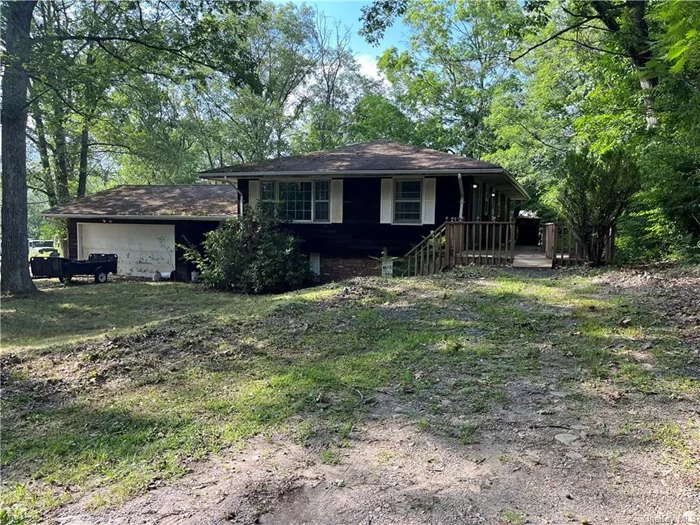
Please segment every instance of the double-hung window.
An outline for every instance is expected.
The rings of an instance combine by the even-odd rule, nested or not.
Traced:
[[[273,202],[277,201],[276,186],[276,182],[272,181],[261,181],[260,198],[261,201]]]
[[[395,180],[394,203],[394,222],[402,224],[421,224],[421,218],[422,180]]]
[[[330,222],[330,185],[328,180],[318,180],[316,181],[261,181],[260,192],[261,201],[279,202],[283,213],[286,220],[304,222]]]
[[[314,222],[330,222],[330,182],[326,180],[313,181],[314,189],[314,214],[313,218]]]

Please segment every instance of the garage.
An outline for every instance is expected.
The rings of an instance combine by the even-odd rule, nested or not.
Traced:
[[[116,254],[118,258],[118,275],[151,278],[157,272],[174,272],[173,277],[179,280],[189,280],[196,269],[194,264],[184,257],[184,245],[200,248],[208,232],[217,229],[223,222],[238,217],[240,195],[230,183],[219,184],[161,185],[146,186],[138,185],[118,186],[42,212],[45,217],[64,221],[67,238],[61,239],[63,255],[72,259],[86,259],[92,253]]]
[[[92,253],[114,253],[118,255],[118,275],[124,275],[142,277],[150,277],[156,272],[170,272],[175,270],[175,226],[159,224],[116,224],[86,223],[78,222],[77,226],[78,240],[78,258],[85,259]]]

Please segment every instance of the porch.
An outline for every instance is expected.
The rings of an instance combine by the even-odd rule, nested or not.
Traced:
[[[584,263],[583,249],[575,239],[569,228],[561,224],[547,223],[541,227],[539,246],[516,246],[516,222],[498,221],[485,222],[475,221],[460,221],[448,220],[407,253],[405,257],[408,276],[431,275],[455,267],[473,265],[508,265],[515,268],[536,269],[549,269],[559,266],[570,266]],[[611,260],[614,241],[612,231],[605,244],[605,260]]]

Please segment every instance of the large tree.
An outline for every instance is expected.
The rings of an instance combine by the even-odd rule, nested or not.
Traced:
[[[37,2],[33,1],[24,2],[3,2],[0,6],[3,18],[4,70],[2,81],[2,172],[2,270],[0,286],[5,293],[29,293],[35,291],[35,287],[30,277],[28,267],[26,155],[27,94],[29,83],[27,68],[31,52],[31,36],[30,31],[33,11]]]
[[[378,64],[393,86],[396,98],[406,112],[416,116],[418,121],[417,131],[426,145],[439,149],[446,149],[471,157],[480,158],[491,149],[492,135],[485,123],[495,92],[513,80],[507,53],[516,45],[507,36],[507,28],[523,16],[516,1],[483,2],[410,0],[405,7],[404,22],[411,28],[410,49],[401,53],[395,48],[387,49]]]
[[[221,71],[231,83],[257,85],[251,72],[250,61],[241,42],[247,30],[247,15],[253,3],[203,1],[198,3],[138,2],[100,2],[82,0],[69,4],[48,0],[41,4],[33,36],[32,23],[38,2],[7,2],[2,5],[2,22],[5,63],[2,83],[3,99],[2,115],[3,195],[2,224],[2,290],[11,293],[25,293],[35,291],[27,267],[27,186],[26,137],[27,109],[32,106],[35,117],[33,132],[40,154],[44,183],[40,189],[57,202],[70,199],[70,173],[77,172],[76,196],[86,192],[88,152],[90,145],[90,127],[94,123],[96,107],[109,91],[104,81],[122,77],[101,77],[100,58],[120,63],[126,71],[149,77],[159,76],[176,80],[186,77],[203,77],[212,70]],[[32,81],[32,99],[27,99],[30,77]],[[49,121],[45,118],[47,108],[52,109]],[[72,76],[82,68],[83,75]]]

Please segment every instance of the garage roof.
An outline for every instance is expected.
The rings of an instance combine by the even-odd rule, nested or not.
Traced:
[[[42,212],[45,217],[74,218],[139,218],[143,219],[220,220],[233,217],[238,214],[238,195],[236,190],[231,184],[193,184],[189,185],[123,185],[96,193],[63,206],[58,206]]]

